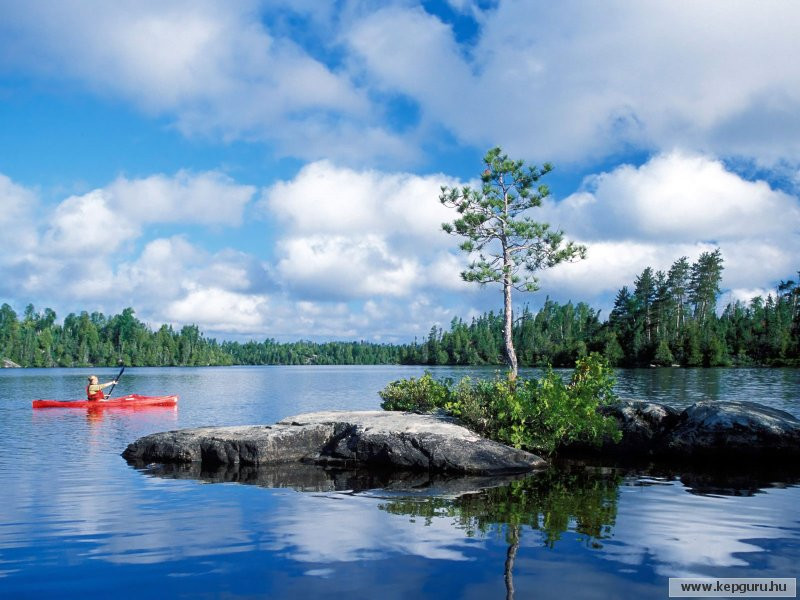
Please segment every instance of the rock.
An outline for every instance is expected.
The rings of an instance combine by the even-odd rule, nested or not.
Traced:
[[[2,368],[21,368],[21,365],[20,365],[9,359],[3,358],[2,361]]]
[[[774,461],[785,462],[800,457],[800,420],[785,411],[750,402],[705,402],[697,403],[682,411],[662,404],[622,400],[619,404],[602,408],[602,412],[617,419],[623,435],[619,444],[607,439],[599,447],[575,443],[560,449],[568,455],[623,457],[632,460],[658,458],[687,460],[708,459],[747,459],[756,461],[768,458]]]
[[[682,412],[666,443],[668,453],[677,455],[710,458],[739,456],[753,458],[767,456],[785,458],[800,456],[800,420],[787,412],[752,402],[702,402],[693,405]]]
[[[560,449],[570,454],[617,456],[636,456],[642,458],[662,452],[671,429],[676,424],[681,413],[676,409],[663,404],[628,400],[622,400],[618,404],[600,407],[600,411],[607,416],[613,416],[617,421],[622,432],[622,438],[618,443],[609,438],[605,439],[599,447],[581,443],[572,443]]]
[[[169,463],[200,463],[204,469],[227,464],[266,465],[296,462],[351,468],[362,467],[465,474],[490,474],[523,472],[546,466],[546,461],[537,456],[481,437],[446,417],[387,411],[365,411],[361,412],[319,412],[290,417],[270,426],[210,427],[150,434],[129,445],[122,455],[130,461]]]

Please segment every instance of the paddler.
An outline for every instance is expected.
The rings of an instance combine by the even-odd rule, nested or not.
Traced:
[[[102,384],[98,383],[98,378],[96,375],[92,375],[88,377],[89,384],[86,389],[87,397],[88,401],[100,401],[106,398],[102,390],[107,387],[117,384],[117,381],[110,381]]]

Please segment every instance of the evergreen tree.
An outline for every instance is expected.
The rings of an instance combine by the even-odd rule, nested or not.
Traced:
[[[716,300],[720,293],[719,285],[721,281],[723,260],[719,248],[712,252],[704,252],[692,266],[690,274],[689,293],[690,301],[694,303],[694,314],[702,326],[708,316],[714,314],[716,307]]]
[[[513,341],[512,290],[534,291],[538,288],[537,271],[585,256],[585,248],[570,242],[565,242],[563,232],[551,229],[548,224],[535,222],[526,214],[531,208],[539,207],[549,191],[545,185],[534,186],[553,168],[547,163],[542,168],[526,166],[523,161],[510,160],[499,147],[489,150],[484,158],[485,169],[481,177],[482,189],[442,187],[440,202],[446,206],[456,208],[461,216],[451,223],[442,224],[445,232],[465,237],[460,250],[471,254],[477,252],[478,256],[461,275],[466,280],[482,284],[499,283],[503,289],[504,307],[503,339],[510,380],[516,379],[518,363]]]

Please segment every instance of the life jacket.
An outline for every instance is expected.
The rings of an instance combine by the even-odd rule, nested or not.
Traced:
[[[95,393],[90,393],[90,386],[87,386],[86,389],[87,399],[90,401],[96,401],[103,400],[105,397],[102,389],[98,389]]]

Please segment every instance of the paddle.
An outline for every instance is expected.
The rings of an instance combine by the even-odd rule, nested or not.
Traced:
[[[115,379],[114,382],[115,382],[111,387],[108,393],[108,397],[110,397],[112,393],[114,388],[118,382],[120,377],[121,377],[125,369],[124,363],[118,375]],[[122,362],[120,359],[120,364],[122,364]]]

